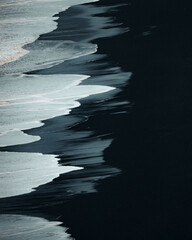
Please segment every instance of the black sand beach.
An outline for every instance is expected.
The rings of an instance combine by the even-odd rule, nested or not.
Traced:
[[[114,23],[122,23],[121,27],[130,29],[115,36],[94,39],[90,40],[98,45],[98,53],[79,59],[75,59],[39,73],[43,74],[55,72],[86,74],[94,76],[82,83],[99,82],[104,84],[108,81],[110,86],[118,86],[119,90],[105,96],[105,101],[100,101],[98,96],[80,100],[82,105],[66,117],[60,117],[47,121],[44,127],[27,131],[33,135],[37,130],[42,138],[40,142],[9,148],[3,150],[35,151],[39,149],[44,153],[54,153],[59,155],[60,163],[77,164],[86,168],[81,172],[75,172],[62,175],[51,183],[39,188],[36,192],[17,197],[0,200],[4,212],[24,213],[30,215],[36,215],[45,216],[49,219],[59,219],[76,240],[106,240],[110,239],[137,240],[161,239],[166,240],[184,239],[188,240],[192,238],[192,162],[191,134],[192,130],[192,84],[191,80],[192,72],[192,54],[191,7],[188,1],[144,1],[138,0],[132,1],[102,0],[96,3],[83,5],[79,7],[84,11],[93,5],[95,9],[116,4],[127,4],[101,13],[100,17],[109,16],[113,18]],[[88,151],[90,142],[94,141],[95,147],[98,139],[105,140],[112,139],[112,144],[104,152],[104,162],[102,162],[102,154],[96,155],[96,150]],[[59,20],[58,33],[65,24],[62,12]],[[93,185],[98,190],[84,192],[80,190],[88,188]],[[119,85],[111,80],[112,76],[121,78]],[[70,9],[76,17],[78,6]],[[77,150],[82,149],[83,153],[79,159]],[[84,34],[81,41],[86,41],[88,35]],[[67,146],[67,141],[71,142],[72,146]],[[47,34],[44,38],[55,36]],[[67,140],[66,132],[70,133]],[[81,148],[83,142],[86,148]]]

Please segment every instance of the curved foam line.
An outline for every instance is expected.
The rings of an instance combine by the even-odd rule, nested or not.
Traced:
[[[19,100],[32,98],[35,97],[33,98],[44,96],[55,93],[57,93],[70,88],[74,86],[76,86],[82,82],[84,80],[90,77],[91,76],[85,75],[72,75],[70,76],[75,76],[79,77],[79,79],[75,81],[76,82],[70,84],[62,89],[57,90],[53,91],[40,94],[36,94],[23,97],[16,98],[6,99],[1,99],[0,102],[14,101]],[[71,75],[62,75],[64,77],[69,76]],[[47,77],[50,75],[44,75]]]

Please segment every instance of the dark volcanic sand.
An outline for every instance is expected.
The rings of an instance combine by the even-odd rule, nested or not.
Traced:
[[[112,144],[104,153],[106,164],[122,169],[122,174],[100,181],[97,187],[98,193],[77,196],[67,202],[59,203],[52,207],[41,207],[39,211],[43,214],[61,216],[60,219],[65,227],[69,227],[69,231],[76,240],[118,240],[150,240],[154,239],[169,240],[181,239],[186,240],[192,239],[192,150],[191,146],[192,120],[192,49],[191,8],[189,1],[155,1],[131,0],[129,5],[117,8],[117,11],[112,11],[106,15],[112,15],[117,22],[122,22],[124,27],[130,27],[130,31],[122,35],[109,38],[95,40],[99,47],[98,54],[108,55],[104,60],[110,64],[121,67],[124,71],[133,73],[130,81],[116,97],[116,102],[131,101],[131,105],[118,109],[127,113],[110,114],[118,110],[102,110],[97,107],[92,117],[73,128],[74,131],[80,132],[89,129],[94,130],[95,134],[111,134],[115,139]],[[81,114],[94,106],[88,102],[75,110],[71,114]],[[96,6],[103,5],[118,4],[124,1],[101,0]],[[78,66],[77,71],[86,72],[85,68]],[[97,60],[102,65],[103,60]],[[87,75],[91,69],[87,68]]]
[[[122,115],[112,118],[105,113],[103,129],[110,128],[116,138],[111,147],[105,151],[105,161],[110,164],[123,170],[123,174],[118,177],[104,180],[98,187],[98,193],[91,195],[81,196],[65,204],[60,208],[63,213],[62,220],[76,239],[127,239],[147,239],[192,239],[192,198],[192,159],[191,137],[192,123],[192,85],[191,81],[192,71],[192,54],[191,7],[188,1],[129,1],[133,4],[122,8],[112,14],[121,22],[131,28],[129,33],[113,38],[96,40],[99,46],[98,52],[107,54],[109,61],[115,62],[126,71],[132,71],[133,75],[129,84],[118,97],[132,102],[134,105],[128,114]],[[90,118],[89,125],[96,127],[102,116]],[[112,1],[100,1],[100,4],[104,3],[108,4]]]

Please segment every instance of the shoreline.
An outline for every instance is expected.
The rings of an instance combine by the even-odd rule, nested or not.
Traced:
[[[85,110],[82,111],[82,107],[76,109],[77,111],[67,116],[63,116],[43,121],[44,125],[38,128],[26,130],[24,130],[24,133],[28,133],[32,135],[40,135],[41,139],[40,141],[22,145],[3,147],[1,149],[2,151],[19,152],[37,152],[60,155],[61,160],[59,162],[65,166],[67,164],[71,165],[76,164],[76,166],[85,167],[86,169],[79,174],[74,173],[70,174],[64,174],[63,178],[69,178],[72,184],[68,183],[66,187],[68,188],[73,187],[73,178],[75,182],[80,181],[80,183],[75,183],[80,190],[74,191],[73,195],[82,193],[87,191],[90,192],[95,192],[95,185],[99,179],[102,179],[114,175],[119,174],[120,170],[106,165],[103,160],[102,153],[105,148],[109,145],[113,138],[108,133],[100,134],[96,134],[89,130],[85,130],[81,135],[81,130],[75,134],[74,130],[68,131],[68,123],[71,129],[73,125],[73,121],[80,116],[81,122],[88,120],[84,117],[88,114],[88,116],[95,113],[90,110],[89,104],[94,105],[99,108],[111,99],[113,100],[114,96],[120,90],[116,90],[112,93],[93,95],[79,101],[85,105]],[[120,68],[113,69],[107,68],[106,72],[110,74],[109,78],[105,76],[105,81],[101,80],[100,74],[102,76],[99,69],[95,71],[95,78],[93,78],[94,83],[91,83],[90,78],[81,85],[86,85],[90,83],[90,88],[95,82],[99,85],[104,85],[110,80],[111,83],[107,86],[115,85],[120,86],[125,84],[126,80],[130,77],[130,73],[124,73],[122,74]],[[0,200],[3,207],[5,199],[7,206],[4,206],[4,214],[7,210],[13,213],[12,205],[14,206],[14,202],[18,202],[18,199],[22,199],[19,205],[16,204],[14,208],[19,210],[23,200],[26,201],[25,197],[33,200],[39,193],[37,190],[34,192],[19,196],[2,199]],[[85,152],[81,153],[82,157],[76,159],[75,152],[73,153],[73,157],[68,156],[69,160],[67,163],[63,161],[67,156],[63,155],[63,150],[60,150],[64,140],[68,146],[68,141],[72,146],[66,151],[70,152],[75,151],[71,149],[73,145],[76,149],[76,156],[79,152],[78,148],[85,145]],[[93,61],[92,72],[97,65],[93,60],[97,59],[97,53],[96,56],[92,54],[74,60],[70,60],[71,69],[73,70],[73,63],[77,62],[82,70],[84,68],[81,59],[85,58],[85,62],[89,62],[89,59],[92,59],[90,65]],[[86,150],[87,146],[90,148],[88,140],[91,141],[92,147],[97,146],[97,150],[92,153]],[[78,10],[84,8],[90,9],[90,3],[85,5],[70,7]],[[80,180],[82,178],[90,185],[88,190],[82,185]],[[45,191],[49,191],[48,183],[44,190],[44,185],[37,188],[38,189]],[[118,84],[115,82],[115,78],[121,75],[121,80]],[[61,133],[57,132],[60,125],[65,127]],[[44,71],[45,76],[50,69],[37,71],[34,74]],[[66,120],[69,119],[67,125],[62,123],[62,119]],[[61,136],[65,133],[70,136],[65,139]],[[57,147],[58,151],[54,147],[55,143],[61,142]],[[91,10],[96,13],[101,13],[92,7]],[[58,74],[58,71],[53,68],[53,74]],[[50,122],[54,126],[50,126],[45,123]],[[71,74],[78,74],[78,69],[75,73],[71,71]],[[80,160],[83,158],[88,159],[87,164],[85,160]],[[94,13],[88,13],[89,18],[93,14]],[[69,195],[64,193],[64,199]],[[111,103],[111,109],[114,108],[113,103]],[[74,124],[79,126],[79,121]],[[85,42],[89,41],[86,37]],[[55,139],[52,141],[48,140],[50,139]],[[81,16],[84,20],[84,15]],[[41,130],[43,135],[41,137]],[[78,63],[79,59],[81,63]],[[54,124],[55,120],[57,124]],[[48,127],[48,130],[44,130]],[[53,191],[52,187],[50,191]],[[66,64],[64,63],[59,65]],[[65,16],[66,11],[64,13]],[[73,19],[72,15],[71,19]],[[92,178],[92,180],[88,179]]]
[[[81,65],[87,61],[74,61],[78,71],[94,73],[94,67],[98,64],[106,69],[105,61],[113,66],[119,66],[126,72],[133,73],[127,85],[122,84],[122,91],[107,101],[102,103],[97,99],[94,103],[84,99],[86,104],[82,104],[80,108],[74,109],[69,117],[69,122],[79,120],[70,130],[83,134],[87,131],[92,131],[92,137],[99,136],[104,139],[111,138],[115,140],[104,152],[105,164],[121,169],[122,173],[116,176],[100,180],[96,187],[97,192],[89,194],[80,194],[71,199],[63,198],[59,184],[65,184],[71,177],[65,175],[47,185],[48,189],[59,187],[55,191],[46,196],[46,188],[32,199],[26,196],[14,198],[15,204],[10,211],[15,211],[14,207],[18,204],[22,205],[24,213],[41,214],[49,218],[59,217],[65,227],[69,228],[68,232],[77,240],[91,239],[95,240],[118,239],[158,240],[167,239],[191,239],[192,234],[191,227],[191,201],[192,197],[191,190],[191,171],[192,167],[191,160],[192,153],[191,148],[192,112],[190,107],[192,102],[191,95],[192,86],[191,81],[191,59],[192,53],[189,47],[192,36],[188,29],[190,22],[187,23],[189,10],[177,1],[177,3],[165,7],[161,1],[156,2],[148,1],[144,4],[140,1],[132,1],[130,5],[118,11],[110,13],[126,26],[130,27],[131,31],[123,35],[104,39],[98,39],[94,41],[99,45],[97,55],[106,56],[106,58],[98,60],[85,70]],[[59,117],[49,122],[50,129],[59,124],[63,128],[63,118]],[[181,19],[177,20],[178,11],[183,18],[180,24],[183,36],[178,33],[177,24]],[[117,1],[99,1],[97,5],[108,4]],[[57,195],[59,195],[55,205],[48,206]],[[70,156],[61,156],[61,162],[65,162]],[[88,118],[82,118],[87,112],[91,113]],[[30,209],[30,201],[37,209]],[[86,136],[84,142],[90,141],[90,136]],[[69,64],[63,63],[60,70]],[[116,104],[122,103],[121,108]],[[9,205],[9,201],[2,203]],[[165,14],[167,10],[170,15]]]
[[[156,3],[148,0],[146,4],[141,1],[131,2],[133,4],[116,13],[119,18],[132,29],[125,35],[117,36],[110,39],[100,39],[96,40],[99,47],[97,54],[107,53],[112,61],[118,61],[123,70],[134,73],[128,84],[118,96],[118,98],[132,102],[127,108],[127,114],[118,116],[111,122],[110,114],[101,121],[101,113],[96,114],[90,118],[89,122],[78,128],[89,126],[98,128],[100,122],[106,122],[101,129],[110,129],[115,139],[112,144],[104,153],[105,162],[122,169],[122,174],[115,177],[102,180],[97,187],[98,192],[94,194],[78,196],[66,203],[49,211],[53,213],[58,211],[63,213],[62,220],[65,226],[69,227],[69,231],[77,240],[94,239],[157,239],[190,239],[192,235],[191,228],[191,185],[191,171],[192,165],[190,160],[192,155],[190,144],[192,114],[190,109],[192,84],[190,80],[192,75],[189,58],[192,54],[189,45],[192,35],[189,30],[190,20],[189,13],[190,5],[185,3],[169,3],[167,7],[160,1]],[[177,24],[180,24],[181,34],[177,29]],[[105,3],[109,5],[109,1],[100,1],[100,4]],[[177,13],[180,13],[181,18],[177,18]],[[122,46],[116,50],[115,46]]]

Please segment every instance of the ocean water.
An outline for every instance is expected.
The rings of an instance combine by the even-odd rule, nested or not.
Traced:
[[[90,86],[86,85],[80,86],[79,85],[83,80],[88,78],[90,76],[80,75],[58,75],[21,75],[17,76],[13,75],[6,75],[1,78],[0,114],[1,112],[0,125],[0,147],[16,145],[40,140],[39,136],[31,136],[23,133],[22,130],[42,126],[42,121],[48,119],[58,116],[70,114],[71,109],[80,106],[78,99],[91,95],[109,91],[113,89],[112,87],[102,86]]]
[[[78,4],[89,2],[93,2],[94,1],[82,0],[71,0],[73,1],[65,0],[20,0],[16,1],[4,0],[0,0],[0,33],[1,31],[0,39],[0,47],[1,51],[0,58],[0,66],[8,62],[13,61],[20,57],[28,52],[21,47],[29,43],[34,42],[39,36],[41,34],[49,32],[53,30],[57,27],[57,23],[54,21],[58,18],[53,16],[61,11],[65,10],[69,7],[73,5]]]
[[[61,222],[55,221],[48,221],[38,217],[33,217],[18,215],[1,215],[0,218],[0,230],[1,234],[0,239],[7,240],[19,240],[23,239],[28,240],[36,239],[47,240],[56,240],[54,239],[61,240],[59,239],[66,240],[71,240],[73,239],[70,235],[66,233],[66,228],[60,226]]]
[[[23,130],[34,128],[42,126],[42,121],[48,119],[58,116],[64,115],[68,115],[73,108],[81,105],[77,100],[91,95],[106,92],[112,90],[112,87],[99,86],[79,85],[84,79],[88,78],[88,76],[75,75],[21,75],[17,76],[13,75],[6,75],[1,78],[1,84],[0,111],[1,116],[0,121],[0,146],[3,147],[24,144],[40,140],[40,136],[29,135],[24,133]],[[78,169],[77,167],[62,167],[57,164],[53,166],[52,164],[55,159],[54,156],[30,153],[26,154],[18,153],[0,152],[0,159],[1,163],[0,170],[1,187],[7,185],[7,190],[0,193],[0,197],[6,197],[13,196],[29,192],[33,188],[48,182],[62,173]],[[9,170],[13,168],[18,170],[13,171]],[[42,164],[47,165],[46,169]],[[51,169],[51,174],[47,171]],[[36,165],[40,165],[39,169]]]
[[[1,166],[0,179],[0,187],[1,191],[0,194],[0,198],[12,196],[16,196],[22,194],[33,191],[34,185],[38,186],[51,181],[55,177],[62,173],[83,169],[82,167],[64,166],[65,167],[59,166],[58,168],[58,160],[55,155],[49,155],[37,153],[28,153],[6,152],[1,152],[0,157]]]
[[[0,0],[0,147],[8,147],[27,144],[37,142],[41,139],[38,133],[31,135],[24,132],[27,130],[40,127],[44,125],[43,121],[65,115],[69,115],[72,109],[81,106],[78,100],[92,95],[105,93],[116,89],[114,87],[101,85],[79,85],[85,80],[92,77],[88,75],[72,74],[34,74],[28,73],[40,69],[46,69],[57,65],[66,61],[95,53],[98,49],[96,44],[68,39],[63,40],[59,39],[38,39],[42,34],[49,33],[57,28],[57,18],[55,14],[66,10],[73,5],[91,2],[96,2],[91,0],[20,0],[16,1],[4,0]],[[85,162],[74,162],[74,166],[62,165],[58,163],[58,156],[53,154],[43,154],[40,152],[14,152],[4,151],[0,149],[0,198],[7,198],[29,193],[58,177],[62,174],[68,173],[74,171],[83,171]],[[0,239],[33,239],[37,236],[42,239],[72,239],[66,233],[64,228],[58,226],[58,222],[51,223],[41,218],[37,218],[9,214],[11,215],[0,215],[0,222],[2,226]],[[95,192],[94,185],[89,178],[87,181],[74,180],[74,186],[71,191],[77,194],[84,192]],[[94,155],[100,154],[111,144],[111,140],[107,141],[97,142]],[[97,37],[109,36],[114,34],[118,34],[119,30],[117,29],[105,31],[104,29],[96,34]],[[95,17],[96,21],[91,23],[93,28],[99,30],[107,19]],[[76,154],[84,156],[82,145],[76,149]],[[94,154],[91,148],[95,147],[95,142],[84,146],[90,148],[90,153]],[[97,159],[93,158],[92,162],[98,164],[98,161],[103,162],[102,158]],[[105,174],[97,179],[106,178]],[[106,28],[111,24],[106,23]],[[101,169],[95,171],[101,173]]]
[[[27,0],[22,0],[18,1],[0,1],[0,9],[1,13],[0,22],[1,33],[0,48],[1,63],[0,92],[0,147],[19,145],[41,140],[38,135],[30,135],[23,132],[25,130],[39,127],[43,125],[42,121],[62,115],[68,115],[73,108],[80,106],[79,99],[95,94],[106,92],[115,89],[107,86],[98,86],[78,85],[84,80],[90,77],[86,75],[60,74],[46,75],[32,75],[24,74],[24,71],[31,71],[56,65],[63,61],[94,53],[98,47],[95,44],[81,43],[68,40],[67,41],[57,40],[36,41],[40,35],[54,30],[57,26],[55,14],[60,11],[64,11],[72,5],[86,3],[92,1],[82,0],[70,1],[58,0],[54,1],[48,0],[37,0],[33,1]],[[1,178],[1,186],[6,185],[7,180],[9,183],[9,188],[13,190],[15,181],[23,182],[24,178],[24,174],[10,174],[5,178],[4,169],[8,172],[9,164],[11,169],[12,164],[17,164],[16,158],[22,160],[26,157],[32,161],[34,166],[44,160],[45,156],[40,154],[30,154],[16,153],[0,152],[1,164],[0,170]],[[16,191],[4,192],[1,197],[6,197],[26,193],[31,189],[40,185],[37,179],[42,177],[40,172],[28,180],[29,184],[25,181],[26,185],[18,187]],[[62,167],[58,165],[58,170],[55,166],[55,176],[52,171],[52,179],[58,176],[58,173],[66,172],[66,167]],[[21,47],[29,43],[35,42],[30,47],[30,51],[27,51]],[[39,182],[44,183],[51,181],[50,176],[46,176],[44,180]],[[21,169],[18,171],[24,173],[26,169]],[[47,165],[51,162],[47,156]],[[6,179],[11,177],[10,182]],[[26,168],[28,164],[23,164]],[[41,59],[39,56],[41,51]],[[11,158],[15,158],[12,162]]]

